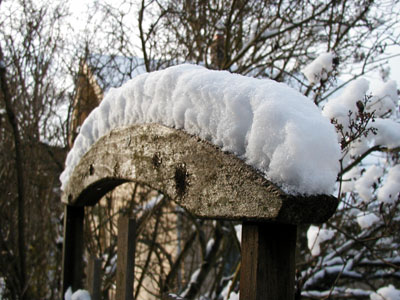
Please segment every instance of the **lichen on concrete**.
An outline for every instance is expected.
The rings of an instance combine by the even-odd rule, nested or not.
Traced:
[[[194,215],[205,218],[237,220],[255,220],[298,224],[303,223],[320,223],[326,221],[336,209],[337,201],[334,197],[325,195],[308,197],[299,197],[288,195],[234,155],[221,151],[218,147],[180,130],[168,128],[158,124],[146,124],[115,129],[94,144],[75,168],[62,197],[63,202],[73,205],[93,205],[106,193],[116,186],[125,182],[137,182],[151,187],[163,193]]]

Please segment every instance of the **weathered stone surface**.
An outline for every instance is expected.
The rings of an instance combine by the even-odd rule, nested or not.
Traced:
[[[115,129],[95,143],[76,167],[63,194],[62,201],[72,205],[93,205],[107,192],[122,183],[132,181],[145,184],[165,194],[190,212],[199,217],[221,219],[254,220],[279,222],[296,224],[303,223],[318,223],[326,221],[336,209],[337,199],[331,196],[296,197],[288,195],[263,177],[259,173],[232,154],[226,153],[209,143],[182,131],[169,128],[156,124],[146,124],[123,128]]]

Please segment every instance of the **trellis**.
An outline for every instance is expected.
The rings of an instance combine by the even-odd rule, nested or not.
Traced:
[[[237,220],[243,223],[242,236],[240,292],[240,298],[244,300],[275,299],[283,300],[294,299],[295,253],[297,224],[306,223],[323,223],[334,213],[338,203],[336,198],[326,195],[306,197],[289,195],[267,180],[257,171],[232,154],[224,152],[217,147],[195,136],[191,136],[183,131],[169,128],[156,124],[144,124],[113,130],[96,142],[84,156],[75,168],[63,193],[62,200],[66,204],[63,258],[63,294],[70,285],[75,290],[83,287],[83,229],[84,207],[96,205],[102,196],[122,183],[134,182],[146,185],[162,193],[192,214],[200,218],[228,220]],[[135,221],[121,218],[118,233],[117,299],[133,299],[134,241]],[[91,274],[100,268],[99,262],[92,260],[88,277],[93,278]],[[94,294],[100,283],[92,279],[89,290]]]

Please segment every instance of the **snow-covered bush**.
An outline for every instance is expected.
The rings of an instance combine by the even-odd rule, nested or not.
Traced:
[[[398,299],[400,291],[393,286],[399,286],[400,272],[400,260],[398,259],[400,246],[399,226],[400,222],[400,161],[399,156],[400,146],[399,97],[395,81],[381,82],[377,89],[370,91],[370,82],[363,78],[358,78],[339,91],[337,96],[333,96],[320,103],[324,115],[329,118],[335,126],[338,134],[338,140],[342,148],[341,169],[338,175],[337,194],[340,200],[340,204],[335,215],[322,227],[311,226],[308,230],[308,247],[312,256],[304,252],[305,258],[309,257],[309,263],[298,272],[298,289],[305,298],[316,299],[329,296],[336,298],[350,297],[356,299]],[[320,243],[329,238],[330,240],[320,248]],[[312,62],[311,68],[317,63]],[[322,58],[316,58],[317,62]],[[307,71],[305,75],[309,78]]]

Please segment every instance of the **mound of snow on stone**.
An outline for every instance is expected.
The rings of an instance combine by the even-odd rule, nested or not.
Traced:
[[[186,64],[138,76],[117,89],[111,89],[100,105],[88,117],[84,123],[72,149],[68,155],[66,162],[66,168],[61,176],[62,188],[66,186],[70,175],[81,158],[97,140],[114,128],[147,123],[157,123],[170,127],[183,130],[208,141],[234,154],[263,173],[265,177],[291,194],[328,194],[332,192],[339,168],[340,151],[335,130],[328,120],[310,100],[284,84],[264,79],[256,79],[220,71],[211,71],[202,67]]]

